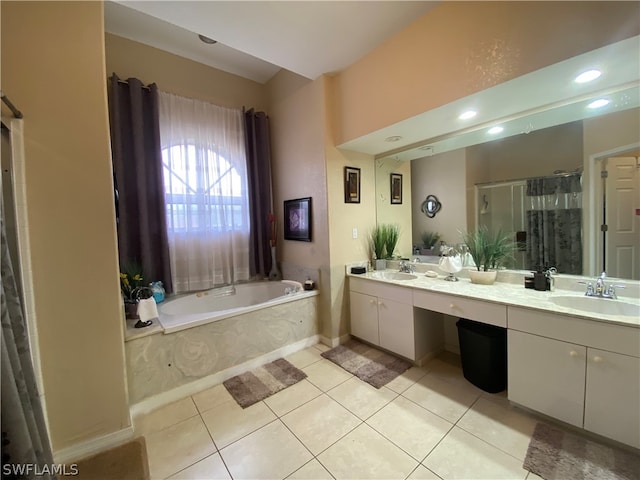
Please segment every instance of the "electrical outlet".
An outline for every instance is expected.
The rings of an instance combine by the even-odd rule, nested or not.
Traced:
[[[357,239],[358,237],[358,230],[357,228],[353,228],[352,231],[352,237],[353,239]]]

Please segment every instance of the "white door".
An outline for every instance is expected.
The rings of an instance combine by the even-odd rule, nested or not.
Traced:
[[[373,296],[354,292],[350,292],[350,299],[351,329],[351,334],[372,344],[379,345],[378,318],[378,299]]]
[[[508,396],[509,400],[578,427],[583,427],[586,355],[585,347],[517,331],[509,329],[507,334],[508,342]]]
[[[638,160],[634,157],[616,157],[607,159],[607,167],[608,175],[606,179],[605,195],[606,223],[608,227],[604,235],[606,248],[605,269],[608,276],[639,280],[640,276],[640,175],[638,171]]]
[[[622,442],[640,449],[640,358],[595,349],[587,348],[587,365],[584,428],[588,430]]]
[[[379,324],[379,332],[380,346],[388,350],[396,353],[412,360],[416,360],[415,351],[413,305],[399,302],[383,298],[379,298],[378,304]]]

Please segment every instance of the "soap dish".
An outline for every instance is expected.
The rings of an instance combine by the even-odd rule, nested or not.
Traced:
[[[430,270],[425,273],[425,276],[432,278],[436,278],[438,275],[438,273],[434,271]]]

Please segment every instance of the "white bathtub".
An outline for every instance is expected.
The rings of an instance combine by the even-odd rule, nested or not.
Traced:
[[[159,304],[159,321],[165,333],[171,333],[224,319],[279,304],[297,300],[316,292],[305,292],[299,282],[284,280],[279,282],[268,281],[243,284],[227,287],[218,288],[193,294],[187,294]]]

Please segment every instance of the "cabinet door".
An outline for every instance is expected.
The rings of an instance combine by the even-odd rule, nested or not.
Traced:
[[[508,330],[508,399],[514,402],[579,427],[583,426],[585,376],[585,361],[586,351],[585,347],[513,330]]]
[[[595,349],[587,348],[587,368],[584,428],[595,433],[611,438],[636,448],[640,448],[640,359],[635,357]]]
[[[380,346],[388,350],[396,353],[412,360],[416,360],[415,355],[414,323],[413,312],[413,306],[388,299],[381,298],[378,300],[379,330]]]
[[[369,295],[359,293],[351,291],[350,298],[351,334],[361,339],[379,346],[378,319],[378,301],[376,297]]]

